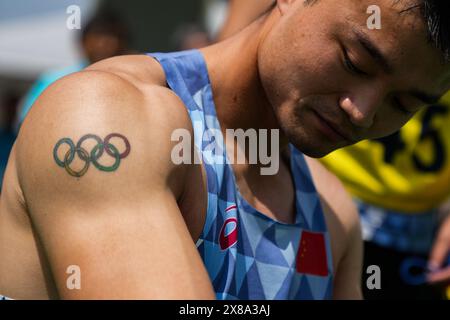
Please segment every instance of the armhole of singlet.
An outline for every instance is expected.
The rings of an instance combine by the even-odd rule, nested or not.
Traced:
[[[199,150],[197,146],[194,144],[195,149],[199,156],[202,161],[202,172],[204,169],[206,179],[205,183],[206,191],[207,198],[205,219],[204,220],[202,230],[199,237],[196,242],[197,247],[201,244],[201,240],[206,236],[205,232],[209,221],[214,220],[214,213],[212,209],[213,195],[209,193],[208,171],[204,163],[202,155],[202,150]],[[163,70],[165,77],[165,81],[167,88],[174,92],[183,102],[185,108],[190,118],[194,133],[194,142],[196,137],[197,133],[193,124],[193,120],[189,108],[184,100],[175,90],[171,85],[168,78],[173,71],[168,69],[175,68],[167,64],[163,61],[165,59],[164,54],[156,53],[150,53],[146,55],[150,57],[160,64]],[[205,119],[202,119],[203,126],[206,127]],[[194,99],[190,94],[190,99],[195,103]],[[202,176],[203,178],[203,171]],[[170,72],[170,74],[167,73]]]

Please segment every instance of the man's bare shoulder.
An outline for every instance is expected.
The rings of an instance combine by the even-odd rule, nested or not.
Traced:
[[[166,80],[164,71],[160,64],[153,58],[147,55],[128,55],[124,56],[119,56],[103,60],[92,65],[84,70],[108,72],[114,74],[123,78],[134,84],[136,87],[143,88],[149,85],[154,85],[164,87],[166,83]]]
[[[157,61],[147,56],[136,55],[111,58],[97,63],[80,72],[69,75],[55,82],[42,94],[33,107],[27,119],[31,119],[30,123],[37,117],[42,117],[62,120],[67,119],[64,112],[69,112],[72,118],[78,116],[85,119],[90,112],[96,112],[96,116],[89,118],[105,121],[113,121],[115,116],[131,118],[142,121],[153,121],[158,118],[158,122],[164,120],[178,124],[183,124],[177,121],[188,123],[187,113],[182,102],[175,93],[166,87],[164,71]],[[121,124],[133,126],[137,123],[129,122]],[[171,117],[163,117],[166,112]],[[25,127],[30,124],[25,123]],[[163,115],[159,118],[159,114]]]
[[[138,83],[132,79],[132,75],[99,68],[86,70],[66,77],[53,84],[41,95],[24,122],[17,141],[15,155],[18,179],[26,202],[26,211],[33,224],[33,229],[46,255],[43,259],[52,271],[50,280],[59,296],[64,299],[177,299],[214,298],[214,294],[207,274],[182,214],[178,201],[186,187],[189,170],[192,166],[174,163],[170,155],[177,142],[171,140],[174,129],[191,129],[189,117],[181,100],[170,90],[153,82]],[[67,266],[77,266],[83,273],[84,284],[81,290],[68,290],[66,284]],[[179,258],[178,264],[170,263]]]
[[[135,59],[129,57],[118,61],[113,59],[105,64],[115,63],[116,67],[123,68],[121,72],[101,67],[91,68],[65,77],[51,85],[40,97],[31,110],[21,128],[17,142],[17,164],[20,180],[31,189],[35,189],[36,182],[46,182],[46,185],[57,187],[64,181],[80,174],[79,170],[85,175],[84,180],[87,186],[93,178],[98,186],[102,180],[107,186],[108,175],[97,176],[99,172],[103,172],[114,169],[114,159],[122,162],[121,166],[123,183],[127,181],[126,177],[142,178],[148,181],[156,181],[154,174],[168,174],[178,169],[170,159],[172,147],[171,135],[175,129],[183,128],[192,132],[189,117],[181,100],[169,89],[150,79],[136,80],[130,70],[134,69],[133,63]],[[97,158],[102,153],[101,142],[104,146],[104,154],[112,157],[107,165]],[[88,157],[91,157],[89,173],[84,173],[83,168]],[[78,166],[74,161],[71,169],[72,157],[79,160]],[[99,146],[96,151],[93,143],[97,143]],[[134,57],[139,60],[143,57]],[[109,145],[115,144],[116,148]]]

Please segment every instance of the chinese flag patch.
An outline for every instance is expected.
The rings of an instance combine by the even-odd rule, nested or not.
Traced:
[[[302,234],[296,260],[296,269],[298,273],[302,273],[307,274],[318,276],[328,276],[327,254],[326,250],[325,239],[324,234],[320,233],[315,233],[304,231],[303,230]]]

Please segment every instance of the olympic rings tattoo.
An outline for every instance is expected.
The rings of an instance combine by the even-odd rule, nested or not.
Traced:
[[[111,133],[102,140],[99,136],[92,134],[87,134],[80,139],[76,145],[70,138],[64,138],[58,141],[55,146],[53,152],[53,156],[56,163],[59,167],[64,168],[69,175],[78,178],[84,176],[87,172],[91,163],[100,171],[109,172],[115,172],[119,167],[122,159],[125,159],[131,153],[131,145],[126,137],[117,133]],[[83,168],[77,171],[72,169],[71,165],[74,160],[76,155],[85,163]],[[102,165],[99,161],[105,153],[114,159],[114,163],[110,166]],[[110,142],[114,138],[121,139],[125,145],[125,150],[121,153],[115,145]],[[83,143],[87,140],[94,140],[96,144],[89,153],[84,147],[83,149]],[[68,145],[69,150],[65,153],[63,161],[58,155],[58,151],[63,144]]]

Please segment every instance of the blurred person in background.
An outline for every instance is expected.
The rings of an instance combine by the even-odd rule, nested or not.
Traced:
[[[129,49],[130,36],[128,27],[116,13],[106,10],[100,10],[89,20],[80,33],[79,42],[84,56],[83,60],[72,66],[59,70],[52,70],[41,75],[24,98],[18,117],[18,124],[21,125],[33,104],[45,89],[55,81],[67,75],[77,72],[94,63],[111,57],[130,53]]]
[[[173,39],[174,46],[176,51],[181,51],[195,49],[199,49],[208,46],[211,42],[207,32],[203,28],[197,24],[188,24],[186,25],[182,25],[178,28],[174,34]]]
[[[364,278],[362,285],[366,299],[450,299],[450,225],[449,206],[446,202],[450,197],[450,92],[438,104],[430,106],[417,114],[409,123],[398,132],[388,137],[375,140],[367,140],[355,145],[338,150],[322,159],[322,163],[342,180],[354,198],[359,210],[365,243],[364,270],[373,265],[379,266],[381,271],[381,290],[369,290]],[[275,0],[230,0],[227,19],[218,37],[219,41],[231,37],[251,23],[270,8]]]
[[[275,0],[228,0],[228,11],[227,16],[223,25],[217,36],[216,41],[221,41],[228,38],[233,35],[240,31],[264,13],[264,11],[268,10],[271,6]]]

